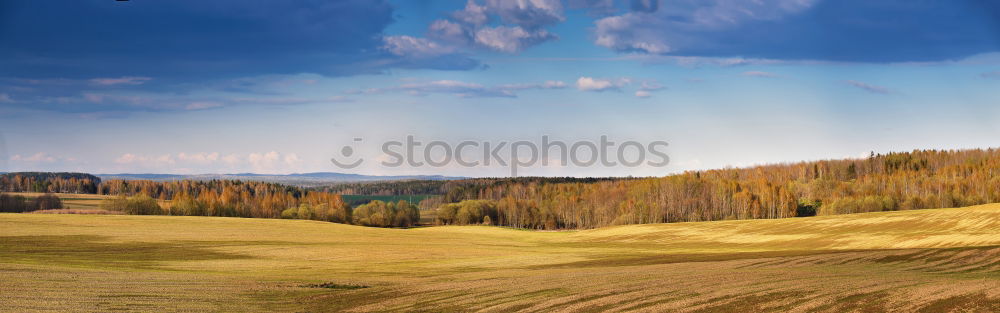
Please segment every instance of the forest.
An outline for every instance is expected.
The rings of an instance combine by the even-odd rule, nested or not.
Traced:
[[[73,193],[92,194],[97,192],[98,185],[101,183],[101,179],[93,175],[80,173],[60,173],[38,172],[21,172],[17,173],[10,173],[0,174],[0,192],[29,192],[52,193]]]
[[[167,182],[111,180],[103,182],[86,174],[11,173],[0,177],[0,191],[92,191],[99,194],[172,200],[170,206],[160,209],[157,214],[309,219],[374,226],[411,226],[419,221],[419,213],[410,202],[373,201],[351,208],[340,195],[361,192],[384,195],[431,194],[418,203],[420,208],[436,209],[438,224],[487,224],[532,229],[585,229],[612,225],[744,219],[763,219],[885,211],[953,207],[1000,202],[1000,149],[975,149],[971,150],[918,150],[904,153],[872,154],[866,158],[816,161],[687,172],[656,178],[482,178],[451,181],[407,181],[343,184],[318,188],[303,188],[264,182],[224,180]]]
[[[318,191],[310,191],[297,187],[288,186],[275,183],[231,180],[217,180],[201,181],[189,180],[160,182],[143,180],[110,180],[101,184],[98,190],[98,194],[135,197],[139,196],[162,200],[171,200],[171,206],[161,209],[162,214],[173,215],[208,216],[264,218],[295,218],[319,220],[342,223],[352,223],[351,208],[345,204],[340,195]],[[295,210],[295,215],[288,210]]]
[[[906,153],[872,154],[866,158],[777,164],[747,168],[692,171],[660,178],[608,181],[592,183],[522,183],[490,186],[480,190],[476,199],[492,201],[496,209],[496,217],[491,219],[492,224],[535,229],[593,228],[612,225],[724,220],[733,219],[763,219],[900,210],[955,207],[1000,202],[1000,149],[977,149],[973,150],[919,150]],[[447,206],[441,206],[442,211],[453,210]],[[447,212],[438,211],[439,215],[447,216]]]

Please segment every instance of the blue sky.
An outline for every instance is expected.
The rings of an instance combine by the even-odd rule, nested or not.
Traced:
[[[388,168],[377,165],[379,143],[412,135],[423,141],[537,141],[543,135],[566,141],[595,140],[604,134],[616,140],[667,141],[672,162],[668,167],[536,167],[521,171],[522,175],[659,175],[686,170],[778,162],[862,156],[866,153],[931,148],[1000,147],[1000,5],[993,1],[678,0],[358,1],[38,1],[17,0],[0,3],[0,171],[42,170],[46,171],[196,173],[344,171],[365,174],[435,174],[481,176],[507,175],[500,167]],[[368,163],[346,171],[327,161],[351,144]]]

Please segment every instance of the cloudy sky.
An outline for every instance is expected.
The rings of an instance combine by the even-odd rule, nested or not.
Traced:
[[[412,136],[423,141],[538,141],[541,135],[564,141],[596,140],[603,135],[617,141],[667,141],[671,164],[665,167],[547,166],[522,170],[521,175],[660,175],[685,170],[867,155],[871,151],[1000,147],[1000,4],[985,0],[648,0],[292,1],[14,0],[0,2],[0,171],[44,170],[101,173],[281,173],[329,171],[375,174],[507,175],[504,167],[380,167],[380,143]],[[344,153],[343,146],[353,146],[353,157],[367,160],[362,166],[345,171],[328,160]]]

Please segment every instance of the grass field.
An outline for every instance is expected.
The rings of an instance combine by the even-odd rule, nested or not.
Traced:
[[[300,312],[359,311],[599,312],[603,311],[768,312],[1000,312],[1000,204],[964,208],[876,213],[774,220],[753,220],[623,226],[584,231],[539,232],[480,226],[453,226],[406,229],[380,229],[311,221],[197,217],[92,215],[0,214],[0,311],[157,311],[296,311]]]

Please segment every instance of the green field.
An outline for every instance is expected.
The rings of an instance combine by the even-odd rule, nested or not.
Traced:
[[[1000,204],[964,208],[890,212],[774,220],[751,220],[623,226],[583,231],[541,232],[482,226],[452,226],[405,229],[370,228],[313,221],[200,217],[50,214],[0,214],[0,312],[125,311],[294,311],[298,312],[359,311],[601,312],[605,311],[774,312],[991,312],[1000,311]]]
[[[434,195],[342,195],[342,199],[347,203],[351,204],[354,206],[366,203],[374,200],[378,200],[386,202],[397,202],[401,200],[405,200],[411,203],[416,204],[425,199]]]

